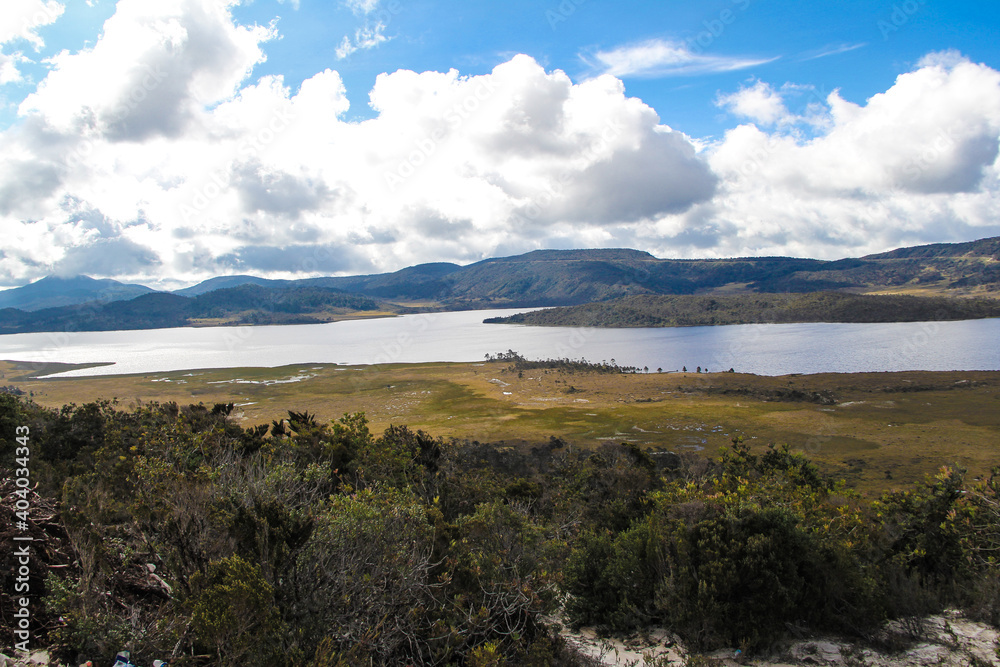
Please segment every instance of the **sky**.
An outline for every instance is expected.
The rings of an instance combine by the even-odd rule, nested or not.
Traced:
[[[994,1],[852,0],[819,3],[790,0],[619,1],[573,0],[485,2],[417,0],[3,0],[0,26],[0,288],[16,287],[49,275],[90,275],[170,289],[229,273],[281,278],[385,272],[424,262],[466,263],[543,248],[629,247],[669,259],[779,255],[835,259],[925,243],[968,241],[1000,234],[1000,7]]]

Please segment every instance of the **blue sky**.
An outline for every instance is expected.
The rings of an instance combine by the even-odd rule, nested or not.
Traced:
[[[870,0],[807,3],[782,0],[713,0],[699,3],[580,0],[490,3],[379,0],[230,2],[226,0],[66,0],[9,0],[0,29],[0,158],[8,159],[0,177],[0,220],[23,245],[0,254],[0,285],[11,286],[56,271],[181,283],[220,273],[294,275],[389,270],[420,261],[468,261],[541,247],[631,246],[665,256],[797,255],[834,258],[922,242],[968,240],[999,233],[996,153],[1000,144],[999,11],[995,3]],[[326,262],[297,261],[306,249]]]
[[[253,77],[279,73],[292,88],[327,67],[341,73],[351,101],[351,119],[371,118],[367,95],[379,74],[399,69],[447,71],[453,67],[465,75],[483,74],[518,52],[530,55],[547,69],[561,69],[577,82],[602,71],[596,53],[654,40],[686,45],[696,53],[731,61],[768,61],[730,71],[642,73],[621,76],[628,95],[638,97],[655,109],[667,125],[696,137],[720,135],[733,122],[714,105],[719,92],[732,92],[749,78],[812,87],[797,100],[801,104],[839,88],[845,99],[858,103],[888,88],[896,77],[929,52],[956,49],[975,61],[1000,67],[1000,6],[990,2],[936,2],[932,0],[841,0],[821,3],[786,0],[712,0],[696,2],[610,2],[598,0],[475,2],[404,0],[380,3],[370,15],[359,14],[344,3],[303,0],[297,4],[260,0],[235,7],[232,14],[240,23],[276,24],[281,37],[266,44],[267,61],[254,68]],[[31,57],[38,62],[64,49],[74,51],[95,42],[104,21],[114,13],[115,3],[105,0],[67,2],[61,19],[38,30],[46,45]],[[344,36],[383,21],[386,42],[339,59],[336,50]],[[30,80],[21,85],[5,87],[4,126],[16,122],[16,106],[32,89]],[[24,68],[34,82],[43,79],[47,68],[42,63]]]
[[[367,94],[378,74],[402,68],[416,71],[457,69],[463,74],[484,74],[514,54],[525,52],[548,69],[562,69],[576,82],[601,71],[597,53],[653,40],[689,45],[693,52],[730,61],[769,61],[733,71],[623,75],[627,92],[652,106],[666,124],[694,136],[717,135],[733,124],[714,104],[719,91],[732,92],[749,78],[811,86],[823,94],[839,88],[846,99],[859,103],[890,86],[898,74],[909,69],[928,52],[957,49],[974,61],[1000,66],[1000,8],[994,3],[873,0],[839,0],[835,2],[798,2],[791,0],[749,0],[613,2],[594,0],[487,2],[415,2],[403,0],[380,7],[374,16],[388,19],[384,34],[392,40],[339,61],[334,52],[339,39],[365,23],[342,5],[304,1],[298,10],[271,2],[255,2],[234,13],[245,20],[266,23],[279,14],[282,39],[268,46],[268,62],[259,67],[259,73],[281,73],[292,86],[327,66],[342,73],[352,102],[352,115],[368,117]]]

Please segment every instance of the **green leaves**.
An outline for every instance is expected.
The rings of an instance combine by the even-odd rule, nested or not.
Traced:
[[[188,602],[191,612],[191,626],[200,643],[213,649],[223,667],[251,664],[267,664],[267,659],[278,660],[278,643],[282,630],[277,610],[274,605],[274,590],[261,574],[260,568],[235,555],[210,563],[205,574],[197,573],[192,578],[193,592]]]

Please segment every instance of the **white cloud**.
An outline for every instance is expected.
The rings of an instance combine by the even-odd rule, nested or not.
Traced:
[[[361,14],[366,15],[371,13],[377,9],[380,0],[345,0],[345,5],[357,14]]]
[[[22,121],[0,134],[0,220],[6,240],[0,260],[0,284],[17,284],[53,272],[82,270],[152,283],[168,278],[192,281],[230,270],[280,276],[387,270],[427,261],[468,261],[544,247],[631,246],[663,256],[720,256],[774,254],[838,257],[918,242],[1000,234],[995,212],[1000,209],[1000,72],[949,53],[930,55],[887,90],[858,105],[833,92],[808,115],[787,111],[795,86],[774,87],[760,80],[719,100],[725,107],[759,123],[740,125],[712,144],[672,131],[642,100],[626,97],[621,79],[605,74],[575,84],[561,71],[547,71],[529,56],[516,56],[481,76],[401,70],[378,77],[368,97],[376,116],[364,121],[344,120],[351,101],[337,71],[321,71],[291,90],[280,76],[250,77],[274,29],[235,25],[225,0],[122,1],[94,48],[56,56],[53,69],[21,107]],[[119,252],[123,262],[104,261]]]
[[[783,122],[789,122],[792,118],[781,95],[765,82],[758,80],[750,87],[742,87],[739,91],[726,95],[720,94],[717,99],[717,105],[728,110],[732,113],[765,125],[773,125]]]
[[[391,38],[385,36],[384,32],[386,28],[386,24],[382,22],[378,22],[373,25],[366,25],[356,30],[353,42],[349,36],[345,36],[336,50],[336,58],[343,59],[359,50],[364,50],[374,48],[382,43],[390,40]]]
[[[237,26],[232,23],[228,0],[164,0],[153,4],[142,0],[120,0],[114,15],[105,22],[103,34],[94,46],[76,53],[63,52],[51,58],[52,70],[33,93],[20,104],[19,113],[39,118],[60,131],[95,132],[114,139],[135,140],[158,135],[179,136],[197,114],[198,109],[231,96],[257,63],[265,59],[259,45],[275,35],[274,28]]]
[[[0,85],[20,82],[25,79],[18,67],[18,63],[33,62],[20,51],[5,52],[9,44],[21,39],[28,41],[36,52],[44,46],[44,41],[38,32],[39,28],[52,24],[61,16],[65,9],[64,5],[54,0],[6,0],[0,16]]]
[[[652,108],[625,95],[621,81],[606,75],[575,85],[562,71],[548,72],[528,56],[518,56],[482,76],[402,70],[379,76],[369,96],[377,116],[359,123],[342,120],[350,104],[339,73],[327,69],[291,90],[275,75],[248,82],[248,71],[263,57],[258,45],[271,31],[236,26],[222,4],[205,0],[139,6],[125,0],[93,49],[58,56],[55,68],[21,107],[23,122],[0,136],[0,222],[12,228],[16,248],[0,259],[0,280],[8,283],[62,270],[118,271],[124,279],[153,281],[158,276],[182,276],[191,280],[229,270],[282,274],[391,269],[432,259],[470,261],[491,255],[499,249],[540,247],[573,239],[613,242],[604,226],[626,231],[658,216],[678,213],[711,196],[717,180],[688,138],[662,125]],[[159,72],[168,74],[144,92],[158,101],[155,107],[128,91]],[[106,248],[126,248],[131,259],[119,266],[98,261]],[[112,114],[125,100],[133,102],[117,117]],[[99,73],[114,73],[110,82],[97,81]]]
[[[804,61],[813,60],[838,55],[856,50],[867,46],[867,43],[856,43],[854,44],[843,44],[825,47],[816,51],[808,52],[802,55],[800,59]]]
[[[860,105],[844,100],[837,91],[828,96],[825,108],[827,131],[806,139],[793,129],[766,132],[751,124],[734,128],[710,151],[710,163],[723,184],[712,202],[694,208],[680,229],[698,228],[706,220],[731,232],[715,249],[723,254],[760,253],[788,253],[811,256],[845,256],[915,243],[997,235],[1000,231],[995,211],[1000,210],[998,155],[1000,151],[1000,72],[950,53],[929,55],[914,70],[898,77],[893,87]]]
[[[3,12],[0,12],[0,45],[19,39],[24,39],[31,43],[37,51],[45,43],[38,33],[39,28],[52,24],[61,16],[65,9],[64,5],[54,0],[5,0]]]
[[[591,62],[588,56],[580,56],[598,72],[618,77],[634,76],[639,77],[662,77],[736,71],[772,62],[775,58],[762,59],[741,57],[711,56],[693,52],[685,43],[656,39],[619,47],[609,51],[599,51],[592,55],[596,63]]]
[[[11,54],[0,53],[0,84],[12,83],[22,81],[23,77],[18,67],[18,63],[28,61],[21,52],[15,52]]]

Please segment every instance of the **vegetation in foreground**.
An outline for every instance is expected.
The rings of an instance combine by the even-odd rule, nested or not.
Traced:
[[[697,296],[693,295],[670,296],[650,295],[630,296],[604,302],[554,308],[485,319],[484,323],[524,324],[542,326],[655,327],[723,325],[739,324],[824,322],[861,323],[940,321],[1000,317],[1000,300],[988,298],[959,299],[944,297],[897,295],[866,295],[836,292],[817,292],[804,294],[757,294]]]
[[[1000,474],[973,483],[951,468],[910,488],[867,498],[823,477],[808,460],[780,446],[753,451],[737,438],[717,461],[650,455],[627,443],[580,450],[554,438],[545,446],[520,449],[470,441],[446,441],[396,425],[375,436],[358,412],[327,424],[304,412],[289,412],[287,419],[248,428],[233,423],[231,405],[148,404],[124,410],[107,401],[48,410],[17,396],[0,395],[0,456],[15,462],[15,426],[30,426],[32,507],[49,508],[51,516],[32,515],[32,532],[43,546],[32,563],[32,591],[44,592],[44,607],[37,610],[36,641],[50,641],[64,658],[106,661],[124,645],[143,663],[168,656],[174,665],[273,665],[359,665],[580,665],[545,622],[561,610],[575,623],[595,623],[617,631],[656,623],[671,629],[695,650],[734,645],[748,654],[766,649],[795,631],[838,631],[865,639],[887,618],[911,618],[954,604],[995,625],[1000,621],[1000,580],[996,560],[1000,544]],[[13,526],[15,487],[5,481],[2,526]],[[11,551],[4,550],[3,587],[11,586]],[[5,606],[0,619],[10,645],[11,610]]]

